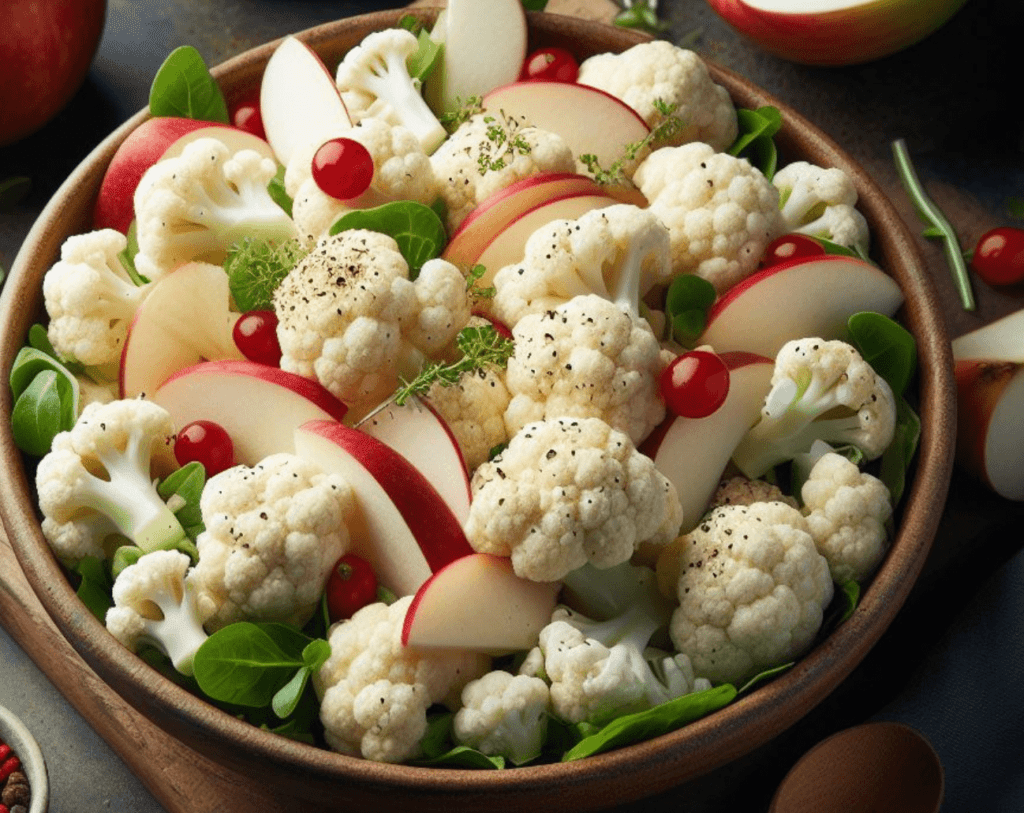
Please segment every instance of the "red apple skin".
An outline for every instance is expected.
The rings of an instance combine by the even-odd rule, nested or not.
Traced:
[[[956,459],[963,468],[990,487],[996,488],[989,478],[986,451],[990,421],[994,410],[1004,391],[1011,381],[1022,370],[1022,365],[1014,362],[964,359],[956,361],[955,368],[958,402],[956,450]]]
[[[0,32],[0,133],[0,146],[10,144],[41,128],[68,103],[83,83],[98,47],[106,16],[106,0],[3,0]]]

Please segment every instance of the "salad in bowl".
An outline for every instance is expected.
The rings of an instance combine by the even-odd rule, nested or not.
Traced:
[[[942,491],[949,464],[928,442],[941,375],[933,316],[898,226],[860,171],[828,144],[799,144],[800,118],[683,47],[586,25],[524,10],[517,0],[475,10],[457,4],[441,15],[374,14],[342,30],[293,35],[210,72],[190,47],[172,53],[154,81],[150,108],[113,136],[101,159],[70,180],[91,193],[34,271],[11,276],[40,306],[23,321],[10,360],[9,440],[19,451],[21,518],[5,516],[26,571],[46,603],[72,591],[92,613],[51,613],[108,682],[179,735],[184,725],[163,707],[188,709],[190,734],[219,743],[237,737],[299,768],[408,782],[503,783],[518,793],[558,772],[678,744],[702,725],[762,742],[834,686],[892,617],[919,566],[934,527],[913,505]],[[752,734],[741,717],[779,687],[802,695]],[[846,635],[853,642],[840,666],[819,663]],[[686,776],[686,766],[668,771],[644,793]]]

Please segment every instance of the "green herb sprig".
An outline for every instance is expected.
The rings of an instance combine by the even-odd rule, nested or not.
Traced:
[[[258,238],[247,237],[235,244],[229,250],[223,266],[228,277],[230,292],[240,312],[256,310],[272,310],[274,292],[284,278],[307,253],[296,239],[277,244]]]
[[[485,116],[486,130],[486,140],[481,144],[480,153],[477,159],[479,175],[484,175],[488,172],[499,171],[507,166],[508,161],[517,156],[529,155],[532,151],[532,147],[521,131],[524,123],[507,115],[502,110],[496,115],[490,114]]]
[[[678,106],[670,104],[658,98],[653,104],[663,118],[642,140],[626,145],[621,156],[607,168],[601,167],[599,157],[591,153],[579,155],[579,159],[596,182],[605,185],[614,185],[626,182],[625,169],[645,150],[670,141],[686,126],[686,122],[675,112]]]
[[[155,117],[180,117],[213,122],[229,123],[227,104],[221,89],[212,76],[200,53],[194,47],[185,45],[172,50],[158,70],[151,85],[149,100],[149,111]]]

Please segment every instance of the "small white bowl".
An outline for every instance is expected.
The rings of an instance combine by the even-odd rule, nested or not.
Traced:
[[[28,813],[45,813],[48,809],[48,777],[43,755],[34,737],[19,719],[7,708],[0,706],[0,739],[7,744],[18,758],[27,776],[31,791],[31,799]]]

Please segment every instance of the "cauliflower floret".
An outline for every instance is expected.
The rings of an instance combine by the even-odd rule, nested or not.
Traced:
[[[496,669],[467,684],[462,693],[462,706],[456,714],[453,723],[453,734],[456,742],[476,749],[488,755],[504,757],[516,765],[522,765],[536,758],[541,752],[546,734],[550,696],[547,684],[541,678],[525,675],[516,675]]]
[[[669,232],[654,213],[629,204],[618,204],[589,212],[574,220],[561,219],[553,221],[534,232],[527,241],[523,261],[499,269],[493,279],[495,293],[490,308],[501,322],[512,328],[525,314],[542,312],[558,306],[578,295],[597,294],[638,312],[641,298],[655,286],[668,282],[672,275]]]
[[[442,703],[454,710],[465,684],[489,671],[489,659],[481,655],[457,650],[420,651],[401,646],[401,630],[413,596],[406,596],[391,605],[375,603],[361,609],[349,619],[334,625],[327,634],[332,654],[312,679],[320,701],[320,715],[328,745],[335,751],[376,761],[397,763],[416,757],[427,728],[427,710],[433,704]]]
[[[503,418],[511,397],[504,381],[504,371],[490,366],[464,373],[456,384],[448,386],[437,383],[431,386],[425,397],[429,403],[447,423],[459,446],[470,473],[489,458],[492,450],[507,443],[510,438]]]
[[[799,507],[798,500],[784,493],[776,484],[758,479],[751,479],[740,475],[727,478],[720,483],[709,503],[709,511],[721,505],[750,505],[760,502],[783,502],[795,508]]]
[[[658,563],[659,580],[670,574],[680,605],[671,618],[670,635],[676,649],[690,658],[695,672],[715,682],[739,683],[764,670],[788,662],[805,652],[822,624],[824,609],[832,599],[833,585],[826,560],[817,552],[806,522],[799,510],[780,502],[762,502],[748,506],[728,505],[716,508],[704,518],[702,524],[665,549]]]
[[[893,513],[889,491],[881,480],[860,470],[856,464],[836,453],[825,453],[814,465],[801,490],[807,524],[818,550],[828,561],[833,580],[840,584],[849,580],[864,581],[879,564],[887,549],[886,523]]]
[[[312,176],[312,160],[320,144],[312,143],[296,149],[289,161],[285,177],[286,190],[293,196],[292,216],[305,245],[311,246],[326,235],[331,226],[346,213],[358,209],[370,209],[390,202],[404,200],[430,205],[438,198],[439,190],[430,160],[413,133],[403,126],[389,124],[383,120],[368,118],[340,135],[363,144],[373,159],[374,171],[370,187],[358,197],[341,201],[322,191]]]
[[[785,230],[778,208],[779,192],[765,176],[745,159],[718,152],[708,144],[694,142],[677,147],[667,147],[656,150],[638,167],[633,180],[650,202],[650,210],[660,217],[670,232],[674,270],[677,274],[692,273],[709,280],[720,294],[754,272],[767,245]]]
[[[546,172],[576,172],[576,162],[570,148],[561,136],[529,125],[516,119],[486,112],[472,116],[457,129],[430,157],[439,185],[439,191],[446,206],[448,233],[453,233],[473,208],[495,193],[528,176]]]
[[[317,380],[329,391],[349,405],[352,419],[377,405],[395,389],[400,377],[412,379],[427,356],[448,345],[471,316],[464,277],[456,267],[439,258],[425,262],[415,282],[409,279],[408,266],[394,239],[381,233],[362,230],[348,230],[324,239],[290,271],[274,293],[274,310],[278,317],[277,335],[282,351],[281,368]]]
[[[200,616],[212,631],[239,620],[283,622],[303,626],[314,614],[333,564],[349,549],[349,537],[346,521],[355,511],[355,497],[349,484],[338,475],[324,473],[319,467],[290,453],[275,453],[251,468],[240,464],[209,478],[199,502],[205,529],[197,538],[199,560],[188,579],[195,589]]]
[[[134,194],[139,252],[134,260],[138,271],[153,282],[186,261],[199,260],[221,265],[230,246],[244,238],[256,236],[275,242],[282,242],[297,236],[294,223],[268,192],[267,186],[277,173],[277,163],[253,150],[244,149],[233,153],[220,139],[200,138],[187,145],[179,156],[159,161],[145,172]]]
[[[858,200],[858,194],[852,179],[842,170],[837,168],[823,168],[804,161],[797,161],[784,166],[775,173],[771,182],[779,189],[781,216],[788,230],[826,239],[854,250],[866,257],[869,249],[869,229],[866,219],[855,207]]]
[[[655,102],[663,103],[673,109],[673,113],[687,124],[668,145],[672,146],[695,141],[708,143],[717,151],[723,151],[735,141],[738,131],[736,111],[727,90],[713,81],[706,65],[696,53],[663,40],[652,40],[634,46],[621,53],[604,53],[591,56],[581,63],[577,82],[596,87],[617,97],[636,111],[653,130],[664,118]]]
[[[61,248],[61,259],[46,272],[43,281],[44,300],[49,319],[47,336],[54,349],[62,359],[75,361],[94,367],[117,364],[134,314],[151,290],[153,284],[135,285],[119,256],[127,246],[127,237],[112,229],[104,229],[66,238]]]
[[[672,354],[662,349],[648,322],[599,295],[577,296],[555,309],[522,317],[513,330],[515,350],[507,365],[506,384],[512,397],[504,418],[510,435],[529,422],[549,417],[598,417],[627,434],[634,444],[639,444],[665,417],[665,405],[660,393],[659,378]]]
[[[676,537],[683,516],[675,490],[649,458],[637,451],[627,436],[596,418],[553,418],[525,425],[498,456],[477,468],[472,481],[473,499],[465,529],[471,545],[478,551],[509,557],[518,576],[537,581],[556,581],[588,562],[606,568],[629,559],[641,544],[659,546]]]

